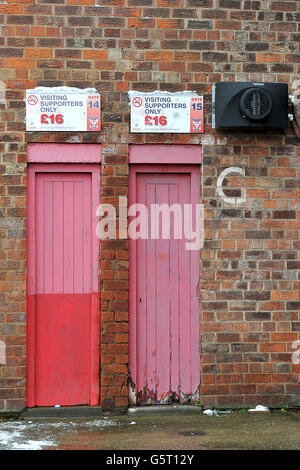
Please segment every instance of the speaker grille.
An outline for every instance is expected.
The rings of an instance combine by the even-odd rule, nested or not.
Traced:
[[[271,97],[267,91],[263,89],[259,88],[250,88],[242,95],[240,103],[240,107],[242,112],[244,116],[251,120],[261,120],[267,117],[271,110],[272,106],[272,101]]]

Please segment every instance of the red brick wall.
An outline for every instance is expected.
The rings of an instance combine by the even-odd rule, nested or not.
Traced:
[[[0,5],[1,34],[0,43],[0,79],[6,84],[6,101],[0,105],[0,148],[1,152],[0,175],[0,339],[6,343],[7,363],[0,366],[0,410],[20,409],[25,406],[26,248],[26,142],[101,142],[103,151],[102,182],[102,201],[111,203],[128,192],[128,149],[130,144],[165,143],[203,145],[202,192],[205,209],[205,242],[201,255],[202,279],[201,289],[202,373],[201,401],[207,405],[300,404],[299,367],[291,361],[292,341],[299,339],[300,324],[299,273],[300,261],[299,210],[300,152],[281,132],[258,134],[214,132],[211,128],[211,85],[220,80],[287,82],[291,88],[300,75],[299,30],[300,2],[263,0],[99,0],[96,7],[94,0],[8,0]],[[101,384],[101,404],[108,407],[127,406],[128,320],[128,242],[124,240],[102,241],[101,264],[102,327]],[[25,133],[24,91],[30,87],[61,86],[96,87],[102,95],[102,133]],[[195,90],[205,96],[205,134],[201,137],[181,134],[130,134],[127,90],[163,91]],[[241,186],[246,188],[247,201],[237,206],[225,203],[216,192],[217,178],[224,169],[233,166],[244,168],[246,177],[229,176],[224,182],[226,195],[239,196]]]

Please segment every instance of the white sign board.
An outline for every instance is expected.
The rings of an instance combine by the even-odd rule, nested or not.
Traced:
[[[160,91],[150,92],[129,91],[131,114],[131,132],[148,133],[203,133],[203,97],[194,92],[187,91],[174,93]]]
[[[49,132],[56,131],[101,131],[101,105],[100,96],[95,89],[90,88],[86,89],[82,89],[66,87],[37,87],[36,89],[26,90],[26,131],[45,131]]]

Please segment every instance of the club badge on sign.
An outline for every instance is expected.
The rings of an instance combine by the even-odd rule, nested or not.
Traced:
[[[90,116],[89,119],[89,123],[91,128],[93,129],[97,129],[99,124],[99,120],[98,116]]]

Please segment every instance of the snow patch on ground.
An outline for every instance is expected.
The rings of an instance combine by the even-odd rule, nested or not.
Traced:
[[[101,429],[110,426],[119,426],[120,424],[114,421],[106,419],[95,419],[97,420],[83,421],[52,421],[44,422],[20,421],[0,422],[0,450],[41,450],[44,448],[55,446],[59,438],[65,433],[72,433],[92,428]]]
[[[100,427],[100,428],[109,426],[113,426],[120,425],[120,424],[113,421],[99,420],[94,420],[96,421],[87,422],[86,421],[85,426],[90,427]]]
[[[43,447],[48,446],[46,447],[53,446],[55,443],[52,441],[40,441],[28,440],[27,442],[21,443],[16,442],[12,443],[12,448],[16,450],[42,450]]]
[[[0,429],[0,449],[33,450],[40,450],[46,446],[51,446],[55,444],[54,441],[48,440],[26,440],[26,437],[22,433],[22,431],[9,431],[11,430],[1,431]]]

